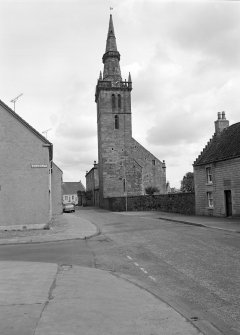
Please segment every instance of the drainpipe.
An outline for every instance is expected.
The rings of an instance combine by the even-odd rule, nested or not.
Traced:
[[[49,194],[49,223],[51,222],[52,218],[52,174],[53,152],[53,147],[52,143],[49,142],[49,144],[44,144],[43,147],[47,147],[49,150],[49,169],[48,174],[49,174],[48,178]]]
[[[49,166],[50,164],[49,171],[49,222],[51,222],[52,218],[52,161],[53,160],[49,161]]]

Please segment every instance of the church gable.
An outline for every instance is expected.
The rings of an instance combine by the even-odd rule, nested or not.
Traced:
[[[163,163],[158,159],[138,142],[132,137],[130,153],[135,160],[142,168],[143,190],[149,186],[154,186],[158,188],[160,193],[165,193],[165,181],[166,177],[165,172],[165,163]]]

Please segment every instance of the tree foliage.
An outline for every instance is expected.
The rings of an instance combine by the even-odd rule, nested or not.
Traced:
[[[194,192],[194,174],[191,172],[187,172],[184,176],[182,181],[181,182],[181,192]]]
[[[159,189],[157,187],[153,186],[149,186],[145,188],[145,191],[147,195],[153,195],[155,193],[159,192]]]

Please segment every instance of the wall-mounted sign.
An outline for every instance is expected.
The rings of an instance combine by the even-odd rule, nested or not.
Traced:
[[[47,168],[48,166],[49,165],[41,164],[32,164],[31,167],[34,168]]]

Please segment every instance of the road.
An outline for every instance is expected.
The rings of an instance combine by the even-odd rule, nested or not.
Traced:
[[[116,213],[95,209],[82,209],[71,215],[80,216],[98,225],[102,233],[90,239],[84,240],[75,240],[62,242],[0,246],[0,260],[13,260],[47,262],[93,267],[114,272],[121,277],[147,290],[167,303],[193,322],[202,322],[203,329],[205,321],[212,324],[225,335],[240,334],[240,304],[239,300],[240,286],[240,234],[187,225],[161,220],[153,215],[148,216],[144,213]]]

